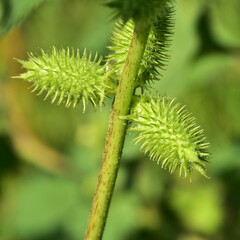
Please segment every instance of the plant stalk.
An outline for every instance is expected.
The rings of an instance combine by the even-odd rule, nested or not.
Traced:
[[[140,63],[145,49],[150,27],[150,25],[138,20],[135,24],[133,35],[123,70],[121,74],[120,79],[112,109],[108,129],[108,133],[105,146],[105,150],[103,156],[103,161],[98,180],[97,188],[94,197],[90,216],[84,240],[101,240],[103,233],[106,221],[111,199],[115,184],[125,138],[127,126],[127,121],[119,117],[126,116],[130,111],[132,97],[134,93],[136,84],[136,78],[138,74]]]

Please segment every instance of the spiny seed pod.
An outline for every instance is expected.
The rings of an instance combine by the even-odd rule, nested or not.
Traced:
[[[157,17],[162,16],[165,14],[166,8],[170,5],[172,5],[173,0],[105,0],[107,6],[112,7],[115,11],[115,16],[117,17],[121,17],[124,22],[126,22],[130,19],[134,20],[135,21],[142,20],[146,21],[150,23],[154,22],[157,18]]]
[[[83,106],[83,111],[85,111],[86,105],[90,100],[95,107],[97,103],[101,104],[105,96],[105,91],[109,88],[107,85],[108,76],[105,71],[105,67],[100,65],[102,59],[100,57],[97,61],[97,53],[92,60],[91,53],[88,57],[85,50],[81,57],[78,49],[76,52],[66,49],[58,50],[54,47],[50,53],[45,53],[42,49],[41,56],[36,56],[30,52],[28,61],[18,60],[27,71],[28,72],[24,73],[17,77],[33,83],[33,92],[38,91],[38,95],[46,91],[45,99],[52,96],[52,103],[56,102],[59,104],[64,103],[67,107],[71,106],[75,107],[81,101]]]
[[[150,82],[154,80],[158,80],[160,76],[159,71],[161,69],[165,69],[166,63],[169,57],[168,53],[171,40],[171,36],[173,35],[173,27],[174,23],[173,18],[174,10],[170,7],[164,17],[159,17],[155,23],[151,27],[147,42],[145,51],[142,59],[140,65],[137,84],[143,87],[146,82]],[[119,76],[124,66],[129,48],[134,28],[134,21],[129,21],[124,25],[123,21],[121,21],[116,24],[116,27],[111,38],[112,46],[107,47],[114,52],[108,56],[108,64],[109,68],[113,70],[115,77],[113,75],[113,78],[119,79]]]
[[[141,149],[144,153],[149,154],[150,158],[154,160],[164,168],[169,170],[171,174],[177,169],[179,169],[179,175],[186,177],[194,170],[196,170],[206,177],[207,177],[205,169],[205,162],[207,162],[209,155],[208,151],[209,147],[209,143],[206,142],[206,139],[203,134],[203,130],[198,126],[196,124],[195,119],[181,104],[173,102],[175,100],[165,97],[160,98],[152,98],[148,99],[144,98],[139,101],[133,109],[131,115],[126,118],[132,123],[130,130],[139,133],[135,140],[137,143],[142,142]]]

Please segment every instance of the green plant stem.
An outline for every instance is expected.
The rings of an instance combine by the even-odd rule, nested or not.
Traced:
[[[125,137],[126,133],[127,124],[126,120],[120,118],[121,116],[125,116],[129,113],[131,101],[133,96],[136,84],[136,78],[139,70],[140,62],[144,52],[149,32],[150,25],[140,21],[135,24],[134,31],[126,61],[121,76],[110,118],[108,130],[108,134],[105,147],[105,151],[103,155],[103,161],[93,202],[90,216],[84,240],[100,240],[102,237],[110,203],[115,184]]]

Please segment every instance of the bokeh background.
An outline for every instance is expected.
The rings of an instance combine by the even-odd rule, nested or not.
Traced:
[[[10,77],[17,75],[23,71],[13,58],[26,59],[29,51],[36,53],[41,49],[48,50],[53,46],[78,48],[82,51],[85,47],[91,52],[97,51],[104,56],[108,53],[107,47],[114,24],[110,10],[91,0],[0,0],[0,187],[0,240],[78,240],[83,238],[100,166],[112,99],[108,100],[102,111],[89,108],[83,116],[81,107],[70,109],[54,105],[32,94],[27,83]],[[176,5],[176,24],[169,65],[160,82],[156,83],[153,91],[176,98],[187,106],[197,119],[211,143],[212,158],[207,167],[210,180],[198,175],[193,175],[192,181],[179,179],[177,175],[171,175],[141,153],[132,142],[134,135],[129,134],[127,137],[120,169],[103,240],[240,240],[240,14],[240,0],[177,0]]]

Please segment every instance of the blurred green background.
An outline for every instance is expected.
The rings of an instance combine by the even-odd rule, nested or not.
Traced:
[[[37,53],[41,49],[48,50],[53,46],[78,48],[82,50],[86,47],[90,51],[104,55],[108,53],[106,49],[113,26],[111,11],[92,0],[0,0],[0,188],[0,240],[78,240],[83,238],[98,175],[112,100],[108,101],[101,111],[90,108],[83,116],[81,107],[70,109],[54,105],[31,93],[27,83],[9,77],[19,74],[22,70],[14,58],[26,59],[29,51]],[[130,133],[127,137],[120,169],[103,240],[240,240],[240,14],[240,0],[177,0],[176,5],[176,24],[169,65],[160,82],[156,83],[154,93],[166,94],[187,105],[203,128],[211,144],[212,158],[207,167],[211,179],[207,180],[198,175],[194,175],[192,181],[179,179],[177,175],[171,175],[144,156],[132,142],[133,137]]]

